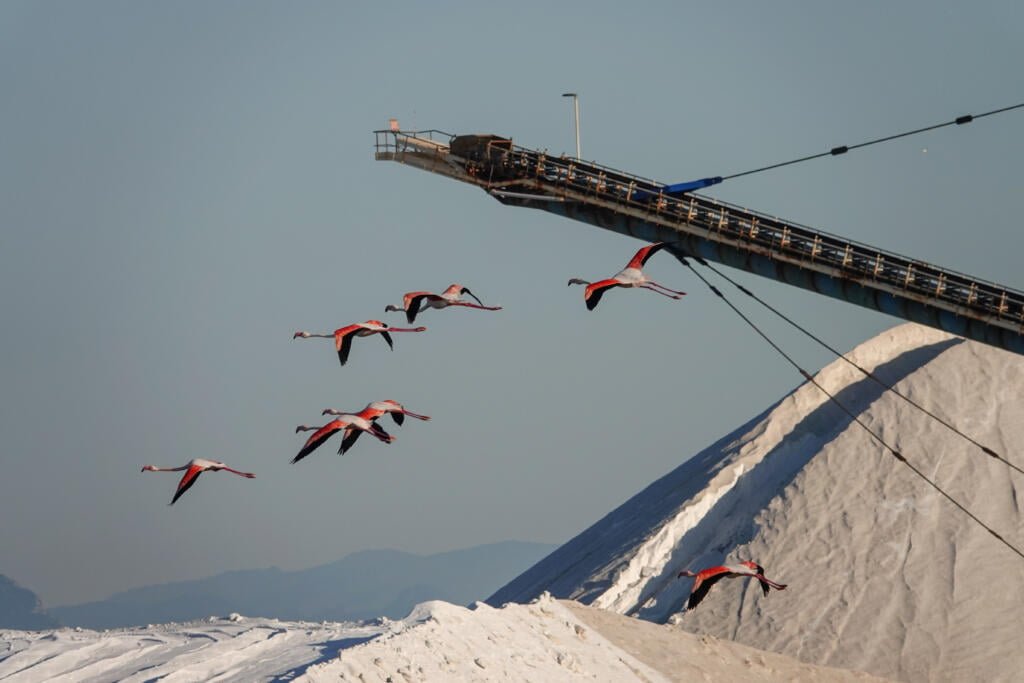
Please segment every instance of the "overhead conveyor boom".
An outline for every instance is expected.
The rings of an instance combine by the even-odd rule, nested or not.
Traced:
[[[450,135],[436,130],[415,132],[376,130],[376,160],[392,160],[478,186],[506,205],[536,208],[649,241],[665,241],[677,256],[691,254],[1018,353],[1024,354],[1024,293],[1007,287],[693,193],[679,194],[670,186],[588,162],[515,146],[510,139],[492,135]]]

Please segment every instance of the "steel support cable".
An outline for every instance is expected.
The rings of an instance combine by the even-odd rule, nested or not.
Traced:
[[[842,145],[834,147],[828,151],[766,166],[722,177],[722,181],[778,168],[803,162],[827,156],[837,156],[846,153],[851,150],[910,136],[952,125],[962,125],[981,118],[1017,109],[1024,108],[1024,102],[975,115],[962,115],[952,120],[860,143],[853,145]]]
[[[739,316],[760,336],[793,366],[802,376],[825,394],[829,400],[860,426],[890,454],[928,484],[992,536],[1024,560],[1024,552],[1012,544],[944,490],[930,478],[906,459],[901,452],[889,444],[818,382],[751,320],[730,301],[722,292],[699,273],[685,257],[677,256],[681,262],[695,274],[704,284]]]
[[[700,264],[728,282],[811,339],[853,367],[885,389],[891,392],[956,434],[977,447],[987,455],[1001,462],[1015,471],[1024,475],[1024,470],[996,452],[960,430],[951,423],[922,406],[903,393],[851,359],[762,299],[745,287],[711,265],[705,259],[695,256],[691,257]]]

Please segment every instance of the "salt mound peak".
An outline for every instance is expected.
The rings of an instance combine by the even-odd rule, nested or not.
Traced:
[[[814,663],[869,671],[883,676],[916,680],[1001,675],[1024,668],[1014,623],[1024,605],[1024,563],[902,465],[812,383],[805,383],[773,406],[655,482],[495,594],[488,602],[525,601],[544,591],[600,607],[790,655]],[[1024,358],[912,323],[881,333],[846,355],[853,361],[1011,460],[1024,432],[1024,409],[1015,391],[1024,377]],[[814,377],[856,415],[952,495],[1018,545],[1023,543],[1016,474],[839,358]],[[763,598],[758,587],[742,580],[720,582],[692,614],[682,611],[692,581],[675,577],[679,572],[744,559],[757,559],[770,577],[791,587]]]
[[[510,604],[498,609],[479,603],[473,610],[435,602],[421,611],[441,617],[424,620],[404,631],[391,633],[344,650],[337,659],[309,667],[302,680],[315,681],[506,681],[511,680],[556,681],[583,680],[616,683],[631,681],[651,683],[697,680],[798,681],[861,681],[878,680],[861,673],[809,666],[792,659],[708,637],[700,637],[557,599],[545,593],[527,605]]]

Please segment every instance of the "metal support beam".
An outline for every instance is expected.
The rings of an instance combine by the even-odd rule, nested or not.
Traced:
[[[601,166],[514,146],[509,139],[491,135],[452,136],[436,131],[416,133],[377,130],[376,159],[397,161],[481,187],[505,205],[535,208],[648,241],[665,241],[678,257],[689,253],[713,261],[1018,353],[1024,355],[1024,293],[980,279],[692,193],[676,193],[663,184]]]

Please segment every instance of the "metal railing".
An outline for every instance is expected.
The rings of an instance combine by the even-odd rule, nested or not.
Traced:
[[[900,294],[1019,333],[1024,332],[1024,293],[1016,290],[789,221],[693,193],[677,196],[666,193],[664,184],[593,163],[512,145],[511,141],[489,142],[482,135],[480,147],[464,158],[451,154],[451,145],[456,136],[435,130],[414,132],[377,131],[377,158],[432,157],[464,172],[459,178],[499,195],[503,189],[520,201],[553,199],[601,206],[703,238],[722,242],[836,277]]]

